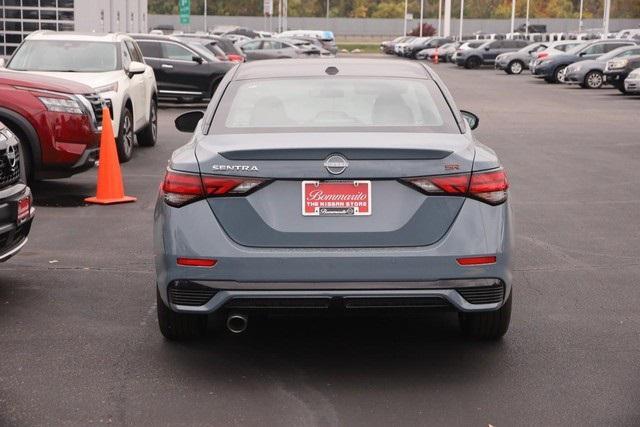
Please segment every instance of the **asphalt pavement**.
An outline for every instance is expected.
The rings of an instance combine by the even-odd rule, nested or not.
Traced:
[[[203,341],[176,344],[164,341],[156,326],[152,239],[153,209],[159,184],[170,153],[190,137],[173,129],[173,120],[183,109],[164,107],[160,113],[160,141],[156,148],[139,148],[123,169],[127,194],[138,197],[138,203],[114,206],[86,206],[81,200],[95,191],[95,170],[65,180],[42,182],[35,186],[37,215],[27,247],[16,257],[0,267],[0,425],[83,425],[107,423],[118,425],[347,425],[351,426],[428,425],[640,425],[640,124],[640,97],[623,97],[615,89],[589,90],[545,84],[526,75],[510,76],[490,69],[464,70],[444,63],[434,66],[455,96],[459,107],[479,114],[481,124],[475,135],[499,154],[509,175],[516,230],[514,302],[511,329],[500,343],[466,342],[459,334],[455,314],[433,314],[424,319],[275,319],[250,323],[247,333],[237,336],[211,331]]]

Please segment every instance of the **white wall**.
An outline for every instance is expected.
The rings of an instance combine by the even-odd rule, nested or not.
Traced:
[[[75,2],[75,25],[76,31],[95,32],[146,32],[147,26],[147,0],[84,0]]]

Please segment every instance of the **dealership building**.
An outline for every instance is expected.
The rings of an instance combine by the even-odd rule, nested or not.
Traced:
[[[147,32],[147,0],[0,0],[0,56],[9,56],[29,33],[39,30],[95,32]]]

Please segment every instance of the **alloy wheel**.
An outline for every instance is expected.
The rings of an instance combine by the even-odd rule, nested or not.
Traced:
[[[522,63],[518,61],[513,61],[510,66],[510,70],[512,73],[513,74],[519,74],[522,72],[523,68]]]
[[[132,151],[133,147],[134,139],[133,130],[133,126],[132,126],[130,114],[125,114],[124,118],[123,127],[123,148],[128,157]]]
[[[597,72],[592,72],[587,75],[586,81],[587,79],[587,86],[592,89],[597,89],[601,87],[603,83],[603,78],[601,74]]]

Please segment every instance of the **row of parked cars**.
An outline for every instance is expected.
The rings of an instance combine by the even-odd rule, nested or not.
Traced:
[[[460,67],[472,69],[487,65],[492,66],[509,74],[520,74],[528,68],[534,77],[542,79],[548,83],[576,84],[583,88],[596,89],[606,85],[611,85],[623,93],[640,93],[640,30],[622,30],[611,38],[582,40],[568,40],[531,42],[531,40],[495,38],[488,40],[453,41],[438,37],[425,38],[415,37],[401,37],[381,44],[381,50],[385,53],[411,58],[453,63]]]
[[[31,191],[27,185],[35,180],[65,178],[91,168],[97,162],[102,124],[103,107],[107,107],[111,117],[119,159],[124,163],[132,158],[134,146],[151,147],[156,144],[158,135],[158,102],[162,100],[181,101],[202,101],[210,98],[227,72],[240,62],[263,59],[334,56],[337,50],[332,33],[293,31],[270,37],[260,36],[253,39],[241,34],[134,34],[112,33],[108,34],[38,31],[29,35],[8,59],[0,58],[0,263],[16,254],[26,243],[34,213]]]

